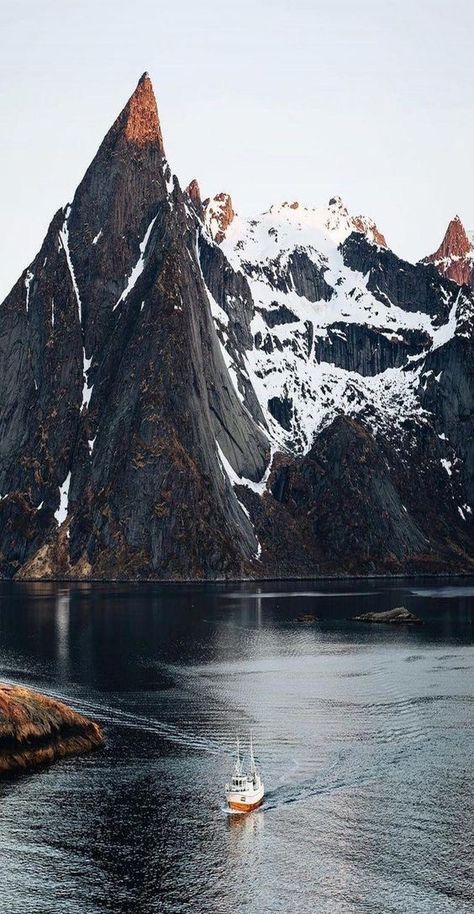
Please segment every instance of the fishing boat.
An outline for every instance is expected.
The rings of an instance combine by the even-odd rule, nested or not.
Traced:
[[[237,738],[237,752],[235,766],[230,784],[225,784],[225,796],[229,810],[244,812],[254,810],[262,804],[264,796],[264,784],[257,769],[253,752],[252,736],[250,738],[249,769],[248,773],[244,771],[240,753],[239,741]]]

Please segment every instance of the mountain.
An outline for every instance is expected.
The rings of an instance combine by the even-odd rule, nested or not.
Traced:
[[[203,200],[196,179],[183,192],[166,161],[160,122],[150,79],[145,73],[90,164],[70,204],[54,216],[40,251],[10,292],[0,311],[0,574],[5,577],[146,578],[183,579],[472,570],[474,481],[472,353],[474,295],[427,264],[412,265],[397,258],[372,219],[351,215],[338,196],[317,210],[286,202],[248,220],[238,215],[227,193]]]
[[[0,406],[0,536],[3,574],[97,576],[160,574],[169,577],[239,574],[250,568],[258,547],[251,524],[221,468],[219,447],[240,473],[258,480],[264,471],[269,451],[267,439],[245,411],[230,383],[213,327],[203,282],[195,256],[195,231],[189,222],[183,195],[165,159],[157,110],[149,77],[145,75],[103,142],[70,203],[54,217],[41,250],[4,302],[1,315]]]
[[[437,251],[426,258],[424,262],[434,264],[440,273],[460,284],[466,284],[474,289],[474,245],[457,214],[450,222],[443,239]]]

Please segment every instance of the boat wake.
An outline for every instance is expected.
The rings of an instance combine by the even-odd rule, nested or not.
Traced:
[[[47,696],[66,703],[79,713],[92,718],[101,724],[110,725],[154,734],[174,744],[215,755],[222,755],[229,750],[208,737],[187,732],[181,728],[147,715],[142,715],[100,702],[84,699],[72,694],[66,694],[46,688],[42,686],[31,686]],[[14,685],[25,685],[22,681],[2,678],[2,681]]]
[[[370,742],[364,745],[359,742],[338,750],[326,768],[317,770],[309,778],[307,762],[303,772],[301,762],[294,757],[288,769],[282,772],[279,759],[270,753],[264,768],[264,778],[271,787],[267,790],[262,808],[266,812],[276,811],[292,804],[305,803],[318,796],[361,787],[383,776],[389,768],[406,761],[408,755],[423,749],[429,735],[407,721],[403,728],[384,730],[376,733]],[[38,685],[32,686],[46,695],[66,703],[78,712],[94,719],[103,725],[154,734],[161,739],[187,750],[209,754],[218,757],[227,756],[229,750],[227,738],[224,743],[203,733],[190,732],[184,727],[147,715],[72,693],[67,694]],[[15,685],[23,685],[22,680],[1,678]],[[227,815],[229,811],[226,805],[223,809]],[[236,815],[245,813],[231,812]]]
[[[423,742],[404,744],[378,744],[365,747],[355,746],[339,751],[333,762],[325,769],[320,771],[313,777],[297,782],[282,784],[267,791],[263,808],[268,811],[277,810],[290,804],[303,803],[319,795],[330,794],[340,790],[348,790],[364,786],[386,776],[388,769],[406,762],[407,756],[423,750]]]

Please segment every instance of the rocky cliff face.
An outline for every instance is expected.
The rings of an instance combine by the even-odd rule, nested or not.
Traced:
[[[339,197],[317,210],[286,203],[250,220],[236,215],[228,193],[203,201],[195,179],[183,193],[166,160],[157,109],[150,81],[146,73],[104,140],[69,205],[55,215],[41,249],[5,300],[0,315],[0,574],[5,576],[200,578],[428,569],[471,570],[473,550],[472,349],[473,293],[439,274],[433,264],[407,264],[396,257],[371,219],[351,216]]]
[[[182,193],[166,162],[154,96],[146,74],[103,142],[69,206],[55,216],[40,253],[13,289],[2,307],[0,377],[0,518],[1,568],[5,575],[137,576],[198,577],[250,573],[258,547],[252,527],[222,469],[222,453],[243,475],[259,480],[268,462],[269,444],[242,405],[230,381],[214,331],[207,296],[196,254],[196,232]]]
[[[468,235],[458,215],[456,215],[450,222],[440,246],[436,252],[424,259],[426,263],[433,263],[439,272],[459,284],[465,284],[474,288],[474,245]]]

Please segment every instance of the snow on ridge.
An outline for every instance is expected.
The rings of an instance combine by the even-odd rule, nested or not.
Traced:
[[[236,216],[228,228],[222,246],[229,259],[233,259],[232,254],[236,245],[240,251],[237,259],[241,261],[246,258],[252,262],[256,260],[255,254],[260,255],[260,263],[275,256],[275,251],[291,251],[298,247],[308,248],[320,255],[329,253],[340,244],[353,232],[357,230],[356,223],[364,227],[372,241],[374,236],[375,222],[367,217],[351,215],[339,197],[331,198],[329,205],[312,208],[305,207],[296,202],[291,203],[274,204],[266,211],[255,218],[247,218]]]
[[[295,453],[305,454],[312,446],[315,436],[341,414],[362,419],[375,434],[401,429],[407,417],[424,424],[429,415],[421,407],[417,393],[420,381],[421,364],[412,370],[391,368],[375,376],[364,376],[329,363],[299,358],[292,349],[274,350],[266,360],[259,360],[259,349],[245,353],[248,374],[266,419],[271,437],[279,447],[286,448],[291,440]],[[291,403],[291,431],[284,429],[270,412],[268,404],[274,397]]]
[[[148,243],[157,215],[155,215],[151,221],[139,246],[139,250],[140,252],[138,260],[132,269],[127,281],[127,284],[113,308],[114,311],[121,302],[125,300],[134,287],[139,277],[142,273],[144,268],[146,250]]]
[[[441,458],[440,461],[441,464],[449,476],[453,475],[452,474],[452,462],[446,458]]]
[[[269,462],[264,474],[258,483],[248,478],[239,476],[225,456],[217,441],[216,443],[220,460],[230,481],[233,486],[239,485],[247,487],[257,494],[263,495],[267,488],[267,485],[271,470],[273,459],[276,449],[274,445],[271,448]]]
[[[339,415],[357,417],[369,427],[373,434],[388,434],[398,447],[414,425],[430,422],[430,414],[421,406],[419,389],[423,389],[424,359],[430,350],[443,345],[462,330],[461,321],[471,319],[472,302],[464,295],[440,288],[450,315],[441,327],[436,326],[436,319],[424,312],[406,310],[393,303],[387,295],[376,296],[368,287],[369,276],[345,266],[340,244],[355,230],[354,220],[339,198],[333,198],[327,207],[308,209],[296,203],[273,206],[253,220],[236,215],[228,227],[220,247],[233,269],[245,275],[256,309],[250,328],[255,346],[242,352],[243,365],[234,363],[236,356],[228,335],[229,316],[207,291],[224,358],[234,385],[241,398],[237,377],[243,372],[253,388],[267,423],[267,433],[274,446],[304,455],[311,447],[316,435]],[[345,325],[364,325],[393,342],[403,343],[405,335],[417,331],[421,342],[426,334],[426,345],[420,353],[406,357],[404,366],[367,376],[315,359],[315,343],[329,334],[344,337]],[[312,301],[296,292],[292,278],[293,254],[303,251],[321,273],[325,283],[333,290],[330,300]],[[295,319],[274,323],[265,319],[267,315],[278,314],[284,305]],[[377,230],[373,222],[363,217],[355,217],[368,236]],[[277,405],[288,414],[285,429],[274,416]]]
[[[216,442],[217,453],[220,462],[224,477],[227,477],[232,487],[239,486],[244,486],[262,496],[266,490],[268,480],[271,470],[275,448],[272,448],[268,465],[264,475],[258,484],[244,477],[240,477],[234,470],[217,441]],[[240,500],[235,492],[233,492],[242,510],[251,523],[250,515],[247,508]],[[258,560],[261,554],[262,546],[253,527],[255,536],[257,543],[257,548],[255,556]]]
[[[226,192],[222,192],[205,202],[204,207],[205,212],[204,221],[204,226],[207,233],[213,241],[220,244],[225,237],[228,228],[236,216],[230,195]]]
[[[64,251],[71,280],[75,295],[78,308],[79,321],[82,328],[82,305],[71,256],[69,246],[69,236],[68,221],[71,211],[71,207],[69,204],[66,208],[64,222],[62,228],[59,232],[60,243]]]
[[[457,329],[458,307],[461,293],[461,289],[460,289],[454,303],[452,304],[447,322],[432,332],[433,340],[432,349],[437,349],[454,337]]]
[[[71,472],[69,472],[60,488],[60,505],[55,514],[55,518],[58,524],[61,525],[67,517],[68,511],[68,503]]]
[[[34,275],[31,270],[28,269],[25,278],[24,283],[26,291],[26,312],[28,316],[29,310],[29,306],[30,286],[33,279]]]
[[[59,232],[59,240],[65,254],[69,272],[75,295],[78,308],[79,321],[82,335],[83,335],[82,318],[82,304],[69,247],[69,235],[68,222],[71,211],[71,206],[67,205],[65,213],[65,219],[62,228]],[[81,409],[89,403],[92,390],[92,386],[88,387],[87,374],[91,364],[91,358],[86,357],[85,349],[83,344],[82,350],[83,358],[83,385]],[[54,299],[52,305],[52,325],[54,325]]]
[[[86,357],[84,346],[83,348],[83,385],[82,398],[81,409],[85,406],[89,405],[93,387],[92,384],[89,388],[88,381],[88,373],[92,360],[92,359]]]

